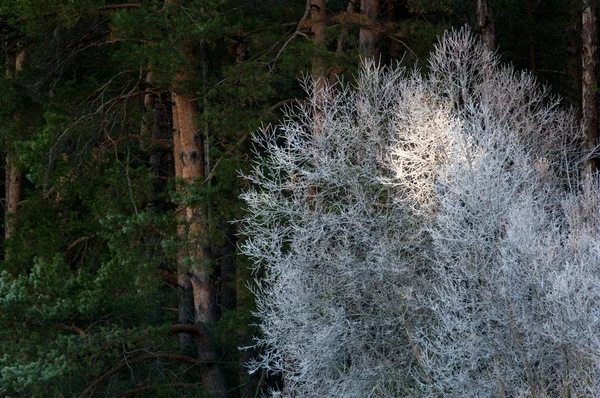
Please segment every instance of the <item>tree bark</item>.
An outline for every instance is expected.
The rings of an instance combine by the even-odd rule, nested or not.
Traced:
[[[361,0],[360,10],[361,14],[361,25],[359,33],[359,43],[361,55],[366,58],[375,58],[379,55],[377,46],[379,37],[377,30],[377,19],[379,11],[379,0]]]
[[[23,179],[22,172],[17,165],[14,159],[14,154],[11,150],[9,143],[5,161],[5,200],[6,204],[5,211],[5,240],[10,238],[14,233],[15,226],[19,215],[19,206],[22,199],[22,185]],[[26,53],[22,48],[15,56],[9,57],[6,75],[13,78],[17,76],[22,71]],[[19,116],[15,114],[15,121],[18,121]],[[5,253],[7,259],[9,253]]]
[[[596,73],[597,63],[597,29],[596,6],[595,2],[591,0],[585,0],[582,13],[582,45],[583,49],[582,54],[582,128],[585,135],[584,145],[587,150],[591,151],[596,147],[598,140],[598,132],[597,77]],[[583,175],[588,175],[596,169],[596,163],[595,159],[591,159],[584,167]]]
[[[184,244],[178,256],[179,283],[184,290],[184,301],[181,306],[180,317],[189,324],[189,317],[193,315],[193,323],[202,325],[216,321],[216,311],[214,285],[211,280],[210,263],[205,242],[207,233],[206,218],[206,211],[202,205],[191,205],[181,204],[178,210],[179,216],[183,222],[178,231],[180,239]],[[184,185],[183,191],[188,187],[204,179],[204,167],[202,141],[200,137],[196,121],[197,115],[195,103],[189,96],[173,92],[172,96],[174,104],[174,117],[178,118],[174,125],[174,143],[176,171],[181,172],[176,177],[182,181]],[[211,394],[216,397],[227,397],[222,373],[218,365],[212,363],[207,365],[202,376],[203,382]],[[198,361],[216,361],[217,357],[213,339],[208,337],[203,343],[198,345]],[[189,315],[189,293],[191,289],[193,306],[192,313]],[[186,80],[185,73],[181,73],[177,76],[180,81]]]
[[[314,118],[315,122],[314,129],[314,133],[318,135],[321,131],[321,111],[320,106],[323,102],[325,94],[326,84],[326,74],[325,65],[321,57],[318,52],[326,49],[326,0],[310,0],[310,22],[312,38],[318,50],[316,54],[314,54],[312,64],[313,88],[317,107],[314,112]]]
[[[496,41],[494,20],[491,5],[491,0],[477,0],[477,25],[485,48],[489,51],[496,52]]]
[[[177,210],[178,217],[181,222],[178,229],[179,238],[182,246],[178,255],[178,275],[179,283],[184,292],[184,298],[180,306],[180,322],[191,324],[204,331],[209,330],[205,325],[217,321],[215,284],[212,278],[209,250],[207,244],[207,210],[205,204],[188,204],[184,199]],[[181,184],[180,192],[185,198],[189,187],[195,184],[202,184],[205,178],[205,157],[202,138],[197,121],[198,116],[195,99],[181,88],[182,83],[192,80],[188,70],[182,69],[177,73],[172,91],[174,157],[176,177]],[[202,380],[208,393],[217,398],[227,397],[227,392],[222,371],[219,365],[215,363],[218,359],[214,339],[209,334],[197,346],[197,360],[207,363],[202,373]],[[179,48],[182,54],[192,61],[193,55],[188,43],[182,43]],[[167,0],[171,5],[181,5],[179,0]],[[189,305],[189,293],[191,289],[192,304],[191,315]]]
[[[566,48],[567,67],[566,68],[567,78],[566,85],[571,89],[564,93],[568,104],[573,105],[578,119],[581,120],[582,116],[581,107],[582,85],[582,38],[580,20],[581,22],[581,0],[571,0],[571,5],[570,9],[568,26],[566,33],[568,36],[568,44]]]
[[[192,287],[188,268],[185,263],[186,258],[186,254],[182,247],[177,252],[177,282],[179,287],[178,302],[178,322],[182,324],[193,324],[195,320],[193,297]],[[172,100],[174,103],[172,108],[173,124],[173,150],[175,174],[176,179],[183,178],[183,173],[182,163],[178,157],[182,150],[181,147],[179,120],[179,114],[180,110],[176,102],[176,96],[172,93]],[[179,206],[176,211],[177,231],[178,237],[182,243],[186,238],[186,210],[184,206]],[[179,341],[181,352],[187,352],[193,344],[193,339],[190,335],[184,334],[179,334]],[[185,190],[178,183],[177,191],[180,195],[184,195]]]

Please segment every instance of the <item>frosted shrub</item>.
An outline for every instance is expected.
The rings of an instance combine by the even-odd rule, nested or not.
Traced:
[[[329,397],[406,396],[415,386],[415,360],[412,353],[411,326],[420,322],[414,315],[413,291],[420,291],[424,278],[419,220],[412,217],[410,209],[394,199],[398,188],[382,182],[393,175],[386,161],[397,136],[398,110],[415,116],[411,127],[422,131],[445,130],[448,123],[444,118],[428,119],[440,111],[435,107],[423,108],[422,103],[435,102],[419,75],[368,65],[361,71],[356,87],[321,93],[308,93],[315,100],[308,106],[288,111],[283,123],[274,129],[265,129],[255,137],[258,161],[253,173],[248,177],[254,184],[254,189],[244,194],[250,214],[245,224],[249,238],[244,247],[245,253],[254,259],[257,270],[265,271],[256,293],[262,336],[256,343],[264,348],[263,356],[253,366],[284,374],[286,394],[301,397]],[[314,120],[315,116],[318,120],[318,132]]]
[[[306,83],[311,104],[288,110],[282,122],[255,135],[257,160],[252,173],[246,177],[254,184],[243,196],[248,206],[243,251],[253,259],[258,278],[255,289],[261,332],[255,343],[263,352],[250,367],[283,374],[283,395],[297,397],[538,397],[599,396],[600,322],[600,226],[599,183],[590,180],[580,187],[576,182],[579,132],[572,113],[558,108],[558,101],[527,74],[500,67],[495,56],[483,49],[467,30],[446,34],[431,56],[429,76],[365,64],[355,85],[313,94]]]
[[[565,189],[577,168],[572,141],[579,136],[572,113],[558,109],[557,102],[527,74],[517,74],[509,68],[502,68],[465,32],[448,34],[432,56],[431,76],[440,88],[454,87],[455,91],[443,89],[440,94],[450,99],[462,128],[452,131],[445,159],[436,166],[435,199],[436,207],[428,228],[432,244],[432,266],[438,277],[430,304],[435,320],[420,331],[419,345],[428,355],[421,357],[429,378],[422,384],[427,396],[498,396],[598,396],[597,358],[600,354],[600,346],[593,343],[600,330],[600,258],[597,250],[600,240],[591,214],[584,223],[581,217],[594,195],[598,198],[597,184],[589,185],[582,196],[578,187],[568,194]],[[467,71],[482,70],[462,77],[457,87],[450,84],[457,78],[447,65],[452,63]],[[585,241],[585,247],[575,243]]]

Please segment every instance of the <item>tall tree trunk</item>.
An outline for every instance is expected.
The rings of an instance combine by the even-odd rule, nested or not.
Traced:
[[[378,56],[378,47],[377,49],[378,42],[377,19],[379,11],[379,0],[361,0],[360,8],[361,16],[361,25],[359,33],[359,43],[361,55],[366,58],[374,58]]]
[[[177,210],[179,219],[183,221],[178,230],[180,240],[183,244],[178,257],[178,272],[179,282],[185,293],[191,289],[193,304],[192,314],[188,314],[189,308],[186,299],[180,306],[180,318],[193,317],[193,323],[197,331],[197,359],[205,363],[202,373],[202,381],[208,393],[217,398],[228,397],[222,370],[217,363],[218,359],[216,344],[207,325],[217,320],[215,284],[211,275],[211,258],[207,243],[207,209],[205,204],[189,204],[184,201]],[[175,77],[176,87],[172,89],[173,112],[173,134],[176,177],[183,185],[180,191],[184,196],[191,185],[202,183],[205,178],[205,157],[202,138],[197,121],[198,116],[195,99],[189,94],[178,90],[180,85],[192,79],[188,71],[182,69]],[[194,54],[185,42],[180,48],[182,53],[191,60]],[[169,4],[180,5],[179,0],[168,0]]]
[[[496,42],[494,20],[491,5],[491,0],[477,0],[477,25],[485,48],[489,51],[496,52]]]
[[[207,362],[202,378],[207,390],[216,397],[223,397],[227,396],[221,369],[215,362],[217,358],[215,344],[206,324],[217,321],[214,285],[211,276],[210,256],[205,242],[207,237],[206,210],[205,205],[195,205],[181,204],[177,211],[183,223],[178,230],[180,240],[184,243],[178,257],[179,282],[184,291],[184,301],[180,307],[180,318],[187,321],[193,315],[193,322],[204,337],[198,341],[198,360]],[[202,142],[196,121],[197,115],[195,103],[189,95],[172,93],[174,116],[177,120],[174,124],[174,155],[176,167],[176,178],[183,181],[184,186],[182,192],[192,185],[204,179],[204,166]],[[189,315],[189,293],[191,289],[193,306],[192,313]],[[179,73],[178,80],[186,81],[185,73]]]
[[[190,278],[190,274],[186,262],[186,254],[183,247],[177,252],[177,281],[179,290],[178,299],[178,322],[181,324],[195,324],[195,317],[193,297],[193,290]],[[173,128],[173,151],[175,175],[176,179],[183,178],[183,169],[182,162],[179,156],[182,150],[181,146],[179,120],[180,107],[176,103],[176,96],[172,93],[173,108],[172,106]],[[186,240],[187,232],[186,224],[187,220],[185,207],[182,205],[176,209],[177,231],[178,236],[181,245]],[[179,337],[180,348],[183,353],[187,353],[194,344],[194,337],[190,334],[181,333]],[[185,195],[185,188],[177,183],[177,190],[180,195]]]
[[[5,200],[6,204],[5,211],[5,240],[10,238],[13,234],[19,213],[19,205],[22,199],[22,185],[23,179],[22,172],[17,165],[14,159],[14,153],[12,153],[11,145],[7,143],[7,150],[5,162]],[[21,49],[15,56],[9,57],[7,69],[6,73],[7,77],[15,77],[22,71],[25,58],[25,50]],[[18,121],[19,116],[15,114],[15,121]],[[5,253],[7,259],[9,253]]]
[[[323,102],[322,101],[326,84],[326,74],[325,65],[322,58],[318,53],[326,48],[326,0],[310,0],[310,18],[312,39],[315,43],[319,51],[313,56],[312,65],[312,73],[314,84],[314,94],[317,99],[317,103]],[[316,110],[315,121],[315,133],[319,134],[321,129],[320,122],[317,122],[319,110]]]
[[[581,0],[570,0],[570,4],[569,23],[566,32],[568,36],[568,46],[566,47],[567,65],[566,71],[567,73],[567,85],[570,89],[565,94],[568,104],[573,105],[578,119],[582,118],[581,106],[582,84],[582,37],[580,29],[581,13]]]
[[[582,45],[583,49],[582,54],[582,126],[585,136],[585,148],[590,151],[594,149],[598,142],[598,120],[597,89],[597,77],[596,73],[597,63],[597,29],[596,6],[595,1],[591,0],[585,0],[582,13]],[[596,168],[596,162],[592,158],[584,167],[584,175],[591,174]]]

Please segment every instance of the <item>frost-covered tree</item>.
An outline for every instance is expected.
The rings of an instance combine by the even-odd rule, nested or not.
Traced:
[[[572,112],[560,109],[557,101],[528,74],[499,66],[496,56],[485,49],[467,30],[445,34],[431,56],[429,75],[365,64],[354,86],[330,91],[308,105],[288,110],[283,122],[256,135],[258,161],[249,177],[255,187],[243,195],[250,209],[245,224],[249,238],[243,249],[254,261],[258,278],[256,290],[261,331],[256,343],[264,352],[251,366],[283,374],[283,395],[298,397],[441,397],[542,397],[595,396],[599,395],[600,321],[600,226],[599,185],[590,178],[580,186],[576,182],[581,134]],[[319,131],[315,134],[313,117],[318,106]]]
[[[558,108],[558,103],[526,73],[516,73],[510,68],[502,68],[466,32],[448,34],[432,55],[431,78],[451,102],[461,127],[450,131],[443,159],[435,166],[434,209],[428,229],[431,240],[432,267],[439,275],[430,305],[436,320],[420,331],[419,345],[428,355],[421,357],[429,378],[423,386],[427,396],[477,397],[503,396],[545,397],[598,396],[600,380],[598,371],[600,319],[600,244],[597,184],[588,181],[580,188],[573,182],[577,169],[575,140],[581,137],[572,113]]]
[[[309,105],[288,111],[283,123],[273,129],[266,129],[256,136],[258,163],[249,178],[256,186],[243,196],[250,208],[245,231],[250,237],[244,247],[244,252],[255,260],[256,268],[264,273],[257,289],[258,310],[263,334],[256,343],[264,348],[263,356],[253,366],[284,374],[285,393],[309,397],[356,397],[406,395],[413,387],[417,369],[413,351],[412,331],[414,294],[422,281],[419,225],[404,205],[394,200],[397,188],[383,182],[393,176],[386,159],[396,139],[398,111],[406,115],[414,115],[422,129],[447,129],[448,120],[437,115],[440,110],[426,88],[427,84],[416,74],[376,67],[371,62],[361,71],[355,90],[347,86],[341,90],[329,91]],[[318,133],[314,131],[313,108],[321,106]],[[431,107],[422,107],[423,102],[433,102]]]

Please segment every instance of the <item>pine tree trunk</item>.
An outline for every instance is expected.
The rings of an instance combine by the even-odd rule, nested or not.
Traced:
[[[6,204],[5,211],[5,240],[10,238],[13,234],[19,213],[19,205],[22,199],[22,187],[23,179],[22,172],[17,166],[10,149],[6,152],[5,167],[5,200]],[[6,76],[15,78],[22,70],[25,57],[25,50],[21,49],[16,56],[9,57]],[[5,253],[6,258],[8,258],[8,253]],[[18,115],[15,115],[15,119],[18,119]]]
[[[590,151],[596,148],[598,133],[597,80],[596,70],[597,66],[597,29],[596,6],[595,2],[591,0],[585,0],[582,15],[582,44],[583,48],[582,55],[582,126],[585,136],[585,148]],[[589,174],[596,169],[595,161],[591,160],[584,167],[584,175]]]
[[[496,44],[494,20],[491,5],[491,0],[477,0],[477,19],[478,29],[481,35],[484,46],[487,50],[492,52],[496,51]]]
[[[361,0],[360,10],[361,12],[361,25],[359,33],[359,43],[361,55],[366,58],[375,58],[379,56],[377,46],[378,42],[377,21],[379,10],[379,0]]]
[[[183,222],[178,231],[184,246],[178,257],[179,282],[184,291],[184,302],[180,309],[180,318],[187,318],[192,315],[194,324],[205,336],[198,343],[198,361],[208,361],[202,375],[203,382],[209,392],[216,397],[223,397],[227,396],[221,369],[217,364],[211,362],[218,361],[214,341],[205,325],[217,321],[216,312],[214,284],[211,280],[210,259],[205,243],[207,234],[206,217],[206,208],[202,205],[190,205],[182,204],[178,211]],[[181,174],[175,176],[185,184],[184,190],[191,185],[204,179],[203,148],[196,121],[197,115],[195,103],[189,96],[173,93],[175,127],[174,132],[174,153],[176,168]],[[189,308],[189,293],[191,289],[193,304],[192,314],[188,314]],[[186,77],[181,74],[177,77],[183,81]]]
[[[178,322],[181,324],[195,324],[195,319],[193,297],[193,293],[188,268],[186,265],[186,254],[183,247],[177,252],[177,279],[179,291],[178,298]],[[176,96],[172,93],[172,100],[174,103],[172,108],[173,126],[173,151],[175,175],[176,179],[182,178],[183,174],[182,162],[178,157],[182,150],[181,146],[179,120],[179,108],[175,101]],[[179,206],[176,211],[177,229],[178,238],[182,244],[186,240],[187,230],[185,225],[186,221],[186,210],[184,206]],[[187,353],[194,345],[194,339],[192,335],[181,333],[179,337],[180,348],[183,353]],[[184,195],[186,190],[177,183],[177,190],[180,195]]]
[[[189,204],[184,201],[177,210],[180,225],[178,229],[179,239],[182,244],[178,257],[178,281],[184,292],[182,301],[179,308],[180,321],[185,320],[194,324],[201,337],[197,339],[197,359],[205,363],[202,373],[202,380],[207,392],[216,398],[228,397],[222,370],[217,363],[218,357],[215,342],[207,325],[217,320],[215,284],[211,275],[211,258],[207,244],[207,219],[208,215],[206,204]],[[177,180],[183,184],[179,191],[185,197],[192,184],[202,184],[205,178],[205,157],[202,138],[197,121],[198,116],[195,99],[190,95],[179,91],[175,87],[172,91],[173,111],[173,133],[175,170]],[[190,81],[190,75],[184,69],[174,77],[177,85]],[[193,58],[191,51],[185,43],[181,47],[182,52],[189,60]],[[167,0],[171,4],[180,5],[180,0]],[[191,290],[192,305],[191,312],[189,306],[189,294]]]

